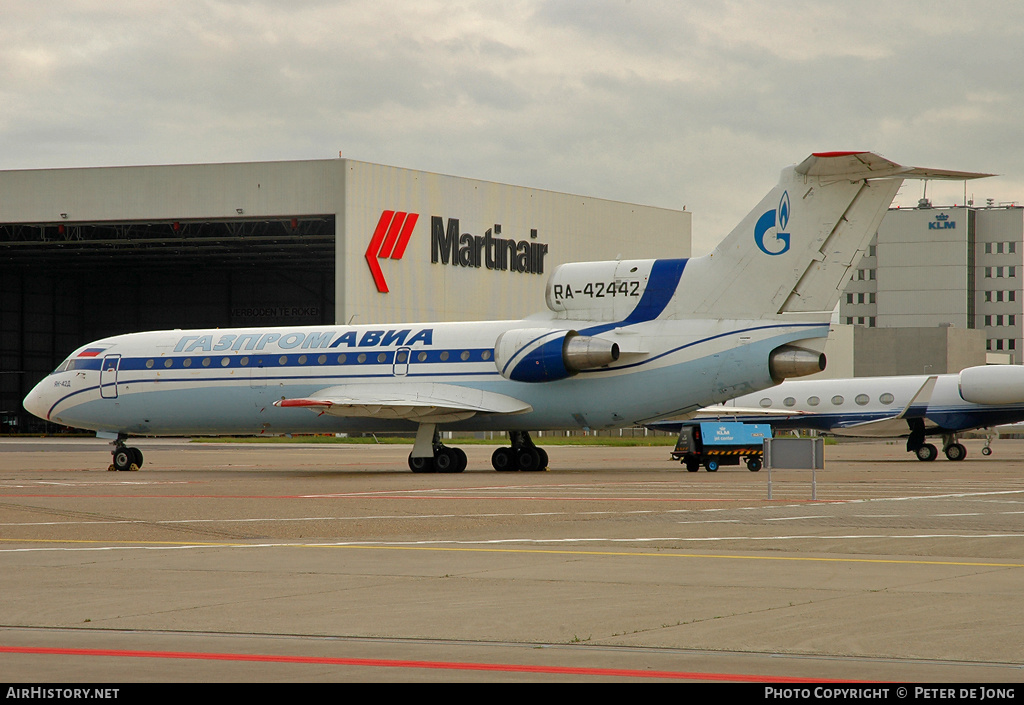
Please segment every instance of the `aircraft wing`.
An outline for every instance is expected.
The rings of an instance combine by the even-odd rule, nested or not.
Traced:
[[[725,416],[744,416],[785,417],[811,414],[806,411],[786,409],[754,407],[742,407],[726,405],[715,405],[701,408],[696,414],[696,418],[719,418]]]
[[[322,389],[305,398],[282,399],[274,402],[274,406],[285,408],[298,407],[336,416],[398,419],[434,423],[461,420],[479,413],[512,414],[533,411],[529,404],[509,396],[456,385],[439,383],[378,383],[348,384]]]

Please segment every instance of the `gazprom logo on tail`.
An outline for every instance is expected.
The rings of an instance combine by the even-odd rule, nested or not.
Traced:
[[[758,248],[767,255],[780,255],[788,251],[790,247],[790,234],[782,231],[786,229],[790,216],[791,205],[788,191],[784,191],[777,210],[766,211],[757,221],[754,228],[754,240]],[[776,228],[775,237],[776,242],[782,243],[782,247],[776,251],[771,251],[766,248],[764,240],[767,233],[771,228]]]

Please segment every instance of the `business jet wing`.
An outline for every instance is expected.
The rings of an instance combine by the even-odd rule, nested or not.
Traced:
[[[743,407],[727,405],[714,405],[702,408],[696,413],[696,418],[719,418],[725,416],[752,416],[775,417],[784,417],[804,415],[808,415],[812,412],[798,410],[756,407]]]
[[[907,418],[923,418],[926,414],[929,402],[937,381],[937,376],[933,375],[928,377],[900,413],[889,417],[864,422],[846,423],[838,423],[833,427],[833,431],[844,434],[868,437],[889,437],[901,435],[908,431]]]
[[[300,407],[335,416],[350,417],[366,417],[382,419],[402,419],[428,423],[448,422],[468,418],[478,413],[514,414],[532,411],[531,405],[509,396],[457,385],[438,383],[403,383],[399,384],[391,383],[367,383],[340,385],[322,389],[305,398],[282,399],[274,402],[274,406],[285,408]]]

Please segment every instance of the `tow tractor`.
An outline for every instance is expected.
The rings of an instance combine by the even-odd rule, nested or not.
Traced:
[[[765,424],[750,424],[738,422],[693,422],[682,427],[675,448],[671,454],[673,460],[679,460],[691,472],[697,472],[702,463],[708,472],[716,472],[722,465],[738,465],[743,457],[749,471],[756,472],[761,469],[763,460],[763,440],[772,437],[771,425]]]

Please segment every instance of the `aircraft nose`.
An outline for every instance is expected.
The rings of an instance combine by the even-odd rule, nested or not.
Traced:
[[[49,402],[46,395],[48,387],[46,378],[35,386],[23,400],[23,405],[25,409],[34,415],[45,420],[49,409]]]

